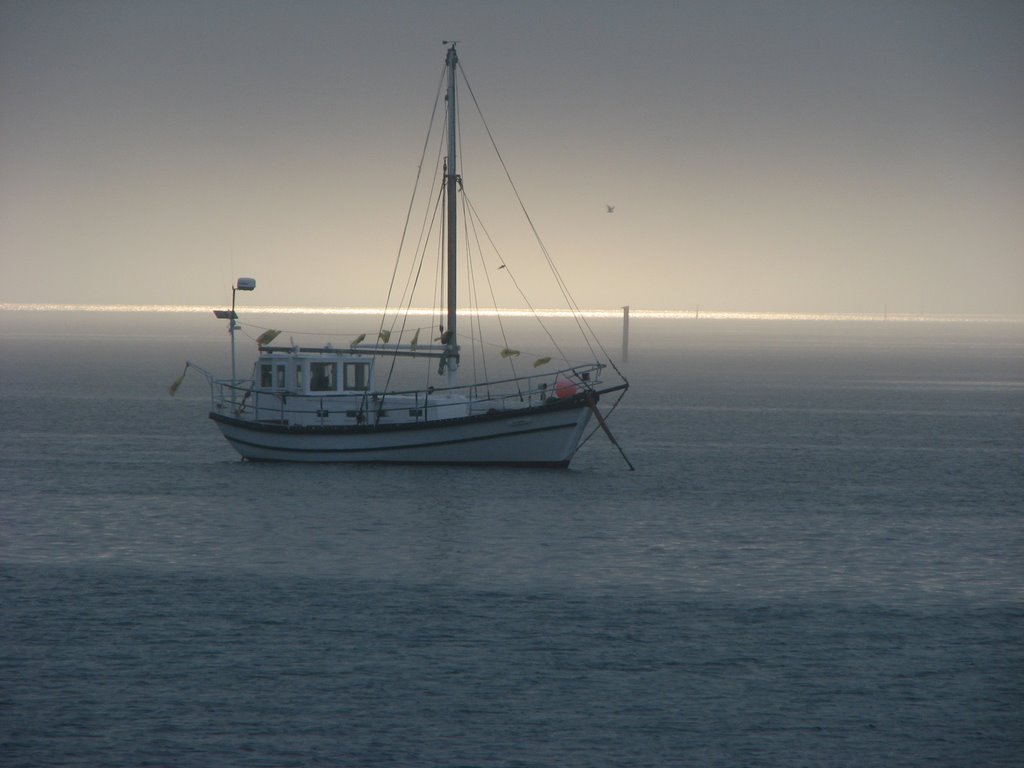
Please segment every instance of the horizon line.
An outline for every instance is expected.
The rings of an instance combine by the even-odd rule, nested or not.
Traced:
[[[519,317],[570,318],[578,316],[590,319],[614,319],[624,317],[624,310],[628,309],[630,319],[701,320],[759,320],[897,322],[1024,322],[1024,315],[980,314],[929,314],[925,313],[863,312],[716,311],[696,308],[675,310],[622,307],[617,309],[587,309],[574,312],[566,309],[466,308],[459,310],[467,316],[486,317]],[[119,304],[77,304],[0,302],[0,311],[29,312],[143,313],[172,314],[188,314],[211,313],[220,307],[212,305]],[[410,308],[399,311],[376,307],[304,307],[272,306],[247,306],[244,312],[252,314],[319,315],[350,315],[357,316],[399,314],[426,316],[437,314],[437,310],[426,308]]]

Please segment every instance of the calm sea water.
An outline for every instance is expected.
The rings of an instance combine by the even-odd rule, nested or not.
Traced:
[[[187,358],[224,369],[226,339],[204,319],[0,312],[0,762],[4,765],[468,766],[797,765],[818,766],[1021,765],[1024,730],[1024,326],[1011,324],[635,322],[629,375],[635,387],[610,422],[638,471],[630,472],[602,435],[594,435],[569,471],[272,465],[241,463],[206,418],[206,385],[191,378],[175,400],[165,392]]]

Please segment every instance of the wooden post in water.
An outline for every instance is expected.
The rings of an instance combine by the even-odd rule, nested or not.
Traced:
[[[622,362],[624,363],[628,362],[629,332],[629,306],[623,306],[623,322],[622,345]]]

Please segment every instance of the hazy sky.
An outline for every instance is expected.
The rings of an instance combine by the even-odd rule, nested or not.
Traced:
[[[0,0],[0,302],[218,304],[237,274],[258,278],[252,305],[380,306],[390,274],[448,38],[458,39],[463,66],[547,246],[582,306],[770,311],[831,311],[1024,314],[1024,3],[977,0],[811,0],[395,2],[216,0]]]

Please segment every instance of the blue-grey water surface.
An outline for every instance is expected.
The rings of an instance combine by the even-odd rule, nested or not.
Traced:
[[[10,313],[0,314],[0,579],[0,763],[6,766],[738,766],[1012,766],[1024,752],[1024,326],[1017,324],[634,322],[630,394],[609,422],[638,471],[631,473],[602,434],[588,441],[569,471],[241,463],[206,417],[205,383],[190,378],[174,400],[165,391],[187,358],[222,367],[227,338],[197,320]]]

